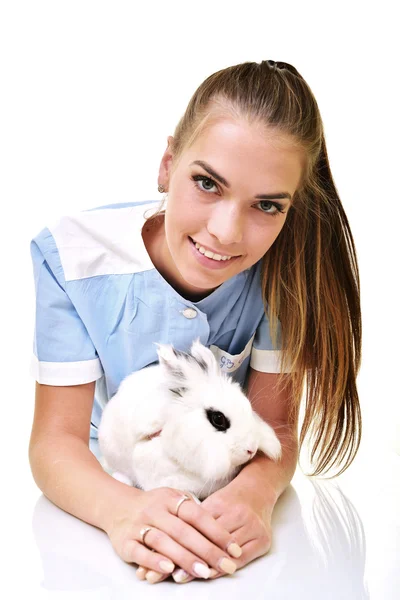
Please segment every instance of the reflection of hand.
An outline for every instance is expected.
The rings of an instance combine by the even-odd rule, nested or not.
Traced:
[[[230,533],[242,550],[240,558],[236,558],[234,562],[237,568],[241,568],[255,559],[267,553],[271,545],[271,516],[273,506],[269,507],[256,495],[248,491],[234,490],[228,486],[216,492],[203,501],[201,506],[226,530]],[[141,580],[149,576],[149,571],[141,566],[137,571],[137,575]],[[211,575],[209,579],[217,579],[225,574],[217,571]],[[188,582],[196,577],[190,576],[183,581]],[[162,581],[168,577],[168,575],[160,578],[157,582]]]

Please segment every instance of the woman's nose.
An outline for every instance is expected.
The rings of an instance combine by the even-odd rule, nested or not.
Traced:
[[[207,229],[211,235],[218,239],[219,243],[225,245],[236,244],[241,242],[243,237],[243,226],[242,217],[236,209],[228,207],[222,203],[220,205],[215,207],[208,221]]]

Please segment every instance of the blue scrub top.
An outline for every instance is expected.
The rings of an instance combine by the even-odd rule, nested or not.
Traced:
[[[98,208],[63,217],[54,226],[43,229],[31,243],[36,295],[36,313],[33,355],[31,373],[39,383],[57,386],[75,385],[96,381],[90,436],[96,438],[102,411],[107,401],[115,394],[121,381],[132,372],[158,361],[155,342],[169,343],[179,350],[188,351],[195,337],[213,351],[222,369],[243,386],[249,365],[258,371],[280,372],[280,347],[273,347],[264,310],[261,291],[261,261],[225,282],[207,297],[197,302],[191,302],[176,292],[154,267],[145,247],[141,233],[145,220],[158,206],[159,202],[147,202],[116,204]]]

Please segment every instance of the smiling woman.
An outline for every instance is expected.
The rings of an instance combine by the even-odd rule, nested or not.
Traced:
[[[230,574],[268,551],[271,543],[271,515],[277,500],[289,483],[296,468],[299,448],[310,430],[313,437],[312,458],[316,475],[334,466],[345,469],[355,457],[360,439],[361,423],[356,381],[360,360],[361,338],[358,268],[351,232],[330,171],[321,118],[314,95],[296,69],[287,63],[264,62],[239,64],[211,75],[196,90],[161,159],[158,182],[167,202],[115,204],[64,217],[50,228],[45,228],[32,242],[37,302],[33,368],[38,383],[30,449],[32,472],[43,493],[61,508],[106,531],[116,552],[123,560],[141,565],[137,576],[153,583],[171,574],[179,582]],[[167,344],[185,355],[196,338],[213,353],[217,367],[245,390],[257,416],[272,425],[283,450],[278,463],[256,453],[231,482],[197,504],[184,491],[167,486],[143,491],[109,477],[89,449],[89,436],[96,440],[103,409],[129,374],[158,362],[156,343]],[[130,399],[135,403],[135,417],[151,441],[164,442],[164,410],[146,411],[141,394]],[[191,386],[183,385],[166,397],[166,404],[192,406]],[[306,412],[298,442],[298,415],[304,384],[306,389]],[[202,417],[215,412],[210,394],[204,394]],[[121,416],[121,424],[129,440],[129,420]],[[204,460],[215,461],[214,453],[203,447]],[[194,422],[187,433],[195,439]]]
[[[185,238],[185,223],[180,237],[168,234],[168,220],[173,218],[182,223],[179,213],[188,209],[194,230],[203,227],[200,239],[193,238],[205,247],[207,242],[219,239],[219,245],[211,244],[212,251],[239,248],[243,254],[239,257],[245,270],[247,246],[255,255],[264,248],[262,276],[265,309],[274,348],[280,343],[280,384],[292,386],[292,410],[295,415],[306,383],[306,410],[300,438],[302,444],[308,433],[313,441],[311,460],[319,456],[313,475],[321,474],[334,466],[348,468],[360,445],[361,417],[356,382],[361,356],[361,322],[358,265],[353,237],[330,170],[322,121],[316,100],[306,82],[291,64],[264,61],[236,65],[210,75],[195,92],[168,145],[160,167],[159,182],[167,192],[168,210],[165,216],[166,239],[171,241],[171,257],[180,241]],[[184,188],[185,165],[187,175],[194,166],[199,166],[203,172],[192,175],[200,189],[197,197]],[[194,284],[192,291],[197,299],[195,288],[200,282],[196,271],[187,275],[186,283]],[[176,191],[184,190],[187,203],[177,204]],[[273,201],[287,198],[288,202],[253,203],[255,198]],[[256,208],[265,214],[256,219],[249,208]],[[204,279],[203,295],[212,283]],[[284,380],[283,373],[291,370],[291,376]],[[207,190],[199,180],[208,181]],[[162,203],[157,214],[164,213]],[[182,283],[175,271],[176,283]],[[199,224],[193,223],[199,214]]]
[[[186,297],[197,301],[209,294],[227,279],[249,268],[264,256],[274,242],[284,225],[292,198],[302,178],[304,154],[289,138],[285,139],[246,121],[221,116],[199,134],[194,142],[174,161],[173,138],[169,138],[168,145],[161,162],[159,180],[168,193],[168,208],[165,219],[149,230],[145,242],[153,263],[168,281]],[[223,261],[218,257],[229,257]]]

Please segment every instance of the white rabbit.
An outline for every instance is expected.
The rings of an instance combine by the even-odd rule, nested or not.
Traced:
[[[260,450],[275,461],[281,456],[281,445],[273,429],[255,413],[239,385],[221,370],[212,352],[196,340],[188,353],[179,352],[169,345],[158,345],[159,363],[133,373],[123,380],[117,392],[109,401],[104,409],[98,432],[100,450],[104,458],[103,467],[119,480],[145,490],[166,486],[191,492],[201,500],[228,484],[237,474],[242,466]]]

